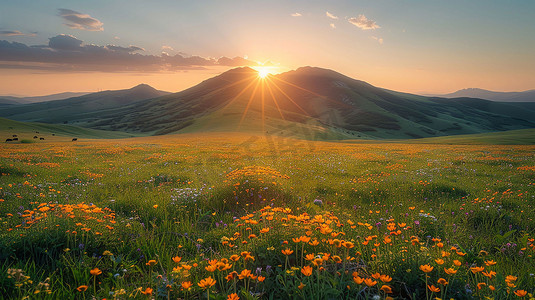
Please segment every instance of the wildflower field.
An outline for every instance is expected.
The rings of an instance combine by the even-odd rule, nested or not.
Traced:
[[[134,138],[121,140],[46,141],[26,144],[1,144],[0,150],[0,298],[11,299],[397,299],[530,299],[535,291],[535,210],[535,146],[452,145],[363,142],[357,143],[330,143],[234,134],[207,134]]]

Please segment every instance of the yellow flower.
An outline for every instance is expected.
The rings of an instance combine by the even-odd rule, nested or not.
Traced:
[[[210,276],[210,277],[203,279],[198,283],[199,287],[206,289],[212,287],[214,284],[215,286],[216,281]]]
[[[421,268],[419,269],[426,273],[432,272],[431,271],[435,268],[427,264],[426,265],[422,265],[418,268]]]

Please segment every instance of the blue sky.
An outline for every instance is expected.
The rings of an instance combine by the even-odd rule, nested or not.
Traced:
[[[234,66],[272,62],[280,72],[307,65],[325,67],[381,87],[415,93],[444,93],[471,86],[501,91],[535,89],[535,1],[257,1],[98,1],[3,1],[0,13],[0,56],[0,80],[10,83],[0,87],[0,94],[35,94],[76,89],[87,90],[125,88],[141,80],[162,89],[178,91]],[[50,39],[55,37],[59,41],[72,42],[75,48],[51,48]],[[162,52],[166,53],[164,58],[174,57],[173,63],[169,64],[170,59],[162,59]],[[64,81],[74,74],[79,80]],[[73,51],[83,52],[71,58]],[[52,83],[62,79],[64,85]],[[23,52],[21,44],[29,47]],[[31,82],[31,86],[19,82]],[[62,62],[61,57],[70,57]]]

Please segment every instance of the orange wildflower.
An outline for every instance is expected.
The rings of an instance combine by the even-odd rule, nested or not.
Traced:
[[[377,284],[377,281],[374,281],[374,280],[370,278],[366,278],[365,280],[364,278],[364,282],[367,286],[371,287]]]
[[[102,272],[99,268],[95,268],[91,270],[90,269],[90,274],[94,276],[98,276],[98,275],[102,274]]]
[[[527,295],[527,291],[523,290],[517,290],[513,293],[519,297],[523,297]]]
[[[294,251],[289,249],[285,249],[280,251],[285,255],[287,255],[287,256],[292,254]]]
[[[227,300],[238,300],[240,299],[238,295],[235,293],[231,293],[233,294],[228,295]]]
[[[470,268],[471,272],[475,274],[484,270],[484,267],[479,267],[475,266],[477,267],[472,267]]]
[[[190,289],[193,284],[193,283],[190,282],[192,281],[185,281],[180,284],[181,285],[183,289],[188,290]]]
[[[305,266],[301,269],[301,273],[306,276],[307,276],[307,277],[312,275],[312,272],[313,270],[311,266]]]
[[[485,264],[488,266],[492,266],[497,264],[498,263],[492,260],[487,260],[489,261],[485,261]]]
[[[88,288],[88,286],[86,285],[82,285],[80,286],[76,289],[80,292],[85,292]]]
[[[390,286],[386,285],[382,285],[380,289],[382,291],[386,293],[393,293],[392,290],[392,288]]]
[[[426,273],[432,272],[431,271],[435,268],[427,264],[426,265],[422,265],[419,267],[421,271],[425,272]]]
[[[440,288],[436,287],[433,285],[428,285],[429,290],[433,292],[440,292]]]
[[[153,289],[149,287],[148,287],[144,290],[146,291],[141,291],[142,294],[147,295],[151,295],[153,291]]]
[[[453,275],[457,273],[457,270],[456,270],[452,268],[444,268],[444,271],[449,275]]]
[[[199,287],[206,289],[212,287],[214,284],[215,286],[216,281],[210,276],[210,277],[203,279],[198,283]]]

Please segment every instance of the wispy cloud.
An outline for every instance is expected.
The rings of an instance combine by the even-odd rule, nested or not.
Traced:
[[[0,30],[0,36],[34,36],[37,34],[33,33],[27,34],[20,32],[22,31],[14,30]]]
[[[127,46],[107,45],[103,46],[90,44],[86,44],[75,36],[62,34],[49,39],[48,45],[29,46],[25,44],[0,40],[0,68],[18,68],[55,71],[63,71],[68,70],[113,72],[130,71],[152,71],[150,72],[196,69],[200,69],[212,66],[231,66],[256,65],[256,63],[239,56],[234,58],[222,57],[217,59],[179,53],[172,56],[164,52],[160,55],[142,54],[145,50],[141,47],[131,45]]]
[[[91,31],[103,31],[103,23],[97,19],[90,16],[91,15],[84,14],[68,9],[64,9],[60,8],[58,15],[68,22],[63,24],[74,29],[84,30]]]
[[[336,29],[336,27],[334,23],[331,23],[330,26],[332,29]]]
[[[374,36],[372,36],[372,39],[376,40],[379,44],[383,44],[383,38],[378,37]]]
[[[381,27],[375,22],[375,21],[367,19],[368,18],[364,15],[360,15],[357,17],[350,18],[349,17],[348,22],[358,27],[363,30],[377,29]]]
[[[338,17],[328,12],[326,12],[326,16],[332,19],[333,19],[337,20],[338,18]]]
[[[302,15],[303,14],[297,12],[290,15],[293,17],[301,17]]]
[[[20,36],[25,35],[22,32],[18,31],[2,30],[1,32],[0,30],[0,35],[3,36]]]

